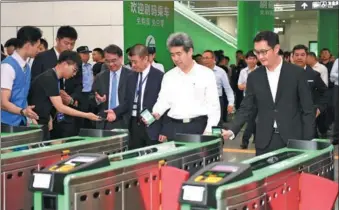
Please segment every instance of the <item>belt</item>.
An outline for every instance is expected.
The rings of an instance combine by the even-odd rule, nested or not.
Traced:
[[[274,128],[273,126],[273,133],[279,134],[280,133],[278,128]]]
[[[178,119],[170,118],[173,122],[182,123],[187,124],[185,123],[190,123],[198,120],[207,119],[207,115],[203,115],[205,116],[194,117],[196,118],[190,118]]]

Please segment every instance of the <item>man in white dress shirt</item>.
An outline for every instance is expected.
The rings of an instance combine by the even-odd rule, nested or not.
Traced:
[[[330,77],[331,82],[335,83],[334,84],[334,93],[333,97],[334,103],[334,107],[338,106],[336,104],[338,100],[339,91],[338,72],[338,66],[339,64],[338,57],[335,61],[331,70]]]
[[[238,89],[244,91],[244,95],[245,97],[245,93],[248,75],[252,72],[257,68],[257,63],[258,61],[256,55],[254,54],[252,50],[246,54],[245,58],[246,64],[247,62],[247,67],[241,70],[238,81]],[[239,146],[243,149],[247,149],[248,147],[250,137],[251,139],[251,137],[253,133],[254,137],[253,143],[255,143],[255,131],[256,127],[255,118],[257,116],[251,116],[247,123],[242,139],[242,144]]]
[[[314,70],[320,73],[321,78],[326,85],[327,87],[328,85],[328,72],[326,66],[323,65],[318,62],[316,54],[313,52],[309,52],[307,56],[307,65],[308,65]]]
[[[207,67],[212,70],[215,75],[217,85],[220,104],[221,110],[221,115],[219,123],[219,125],[222,125],[223,121],[223,109],[225,109],[225,106],[223,96],[223,90],[225,91],[227,98],[228,102],[229,102],[227,106],[227,111],[229,114],[233,112],[234,104],[235,96],[234,98],[234,93],[230,85],[227,74],[226,74],[225,70],[220,67],[216,65],[215,56],[214,52],[210,50],[207,50],[203,53],[202,57],[203,65]]]
[[[160,63],[155,62],[156,52],[156,48],[154,47],[148,47],[149,59],[149,61],[153,67],[159,70],[164,73],[165,73],[164,66]]]
[[[175,33],[170,36],[167,41],[167,45],[171,55],[171,57],[176,67],[166,73],[163,78],[162,85],[157,102],[153,108],[153,114],[157,120],[168,110],[169,123],[165,126],[166,134],[169,139],[173,139],[176,133],[196,134],[211,133],[212,129],[212,126],[217,126],[220,118],[220,108],[218,92],[214,73],[207,68],[194,62],[192,58],[193,52],[193,43],[190,37],[184,33]]]

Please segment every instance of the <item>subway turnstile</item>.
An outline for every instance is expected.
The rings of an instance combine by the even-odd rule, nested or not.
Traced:
[[[40,126],[29,126],[31,127],[23,126],[10,126],[2,124],[1,125],[1,148],[9,147],[19,145],[42,141],[43,137],[43,132]]]
[[[222,156],[222,148],[221,139],[213,136],[183,135],[178,134],[174,141],[125,152],[109,156],[110,166],[105,167],[101,167],[97,169],[79,172],[75,164],[70,164],[59,163],[34,174],[30,187],[34,194],[34,204],[35,210],[42,210],[46,209],[55,210],[92,210],[96,209],[105,210],[159,210],[161,205],[161,194],[162,190],[161,175],[161,168],[171,166],[176,168],[180,168],[193,174],[200,169],[214,162],[220,161]],[[67,174],[62,181],[55,182],[52,175],[59,169]],[[59,185],[63,188],[58,190],[50,188],[55,185]],[[42,180],[35,177],[43,177],[47,177]],[[68,163],[72,163],[72,156]],[[83,158],[87,160],[90,158]]]
[[[302,141],[298,140],[290,140],[286,148],[280,149],[242,162],[237,164],[233,163],[218,163],[209,166],[199,171],[182,185],[180,196],[181,210],[250,210],[254,209],[263,210],[300,210],[300,175],[302,173],[307,173],[322,177],[325,182],[334,179],[334,161],[333,146],[325,140]]]
[[[113,154],[128,150],[127,149],[129,135],[127,130],[106,131],[93,129],[82,129],[78,136],[42,142],[33,143],[1,149],[1,184],[2,199],[1,210],[31,210],[33,203],[33,198],[32,194],[28,189],[28,184],[32,173],[42,169],[63,159],[67,158],[71,155],[79,153],[94,153]]]

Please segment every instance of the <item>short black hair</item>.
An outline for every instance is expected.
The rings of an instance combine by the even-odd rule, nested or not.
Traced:
[[[307,55],[312,57],[317,58],[317,55],[313,52],[308,52],[308,54]]]
[[[41,44],[44,45],[45,49],[48,49],[48,43],[45,39],[41,38],[40,41]]]
[[[292,51],[293,53],[294,54],[296,50],[305,50],[306,53],[308,53],[308,47],[307,47],[304,45],[300,44],[295,46],[294,47]]]
[[[224,56],[226,60],[230,61],[230,58],[228,56]]]
[[[281,49],[279,49],[278,54],[278,55],[283,56],[284,55],[284,51]]]
[[[290,57],[291,53],[292,52],[286,51],[283,53],[284,58],[286,58]]]
[[[247,52],[245,57],[246,57],[247,60],[249,57],[253,57],[257,59],[257,57],[254,53],[252,49],[251,51]]]
[[[4,47],[2,43],[1,46],[1,53],[4,53]]]
[[[71,65],[74,64],[78,65],[76,66],[81,66],[82,62],[80,57],[78,53],[74,51],[65,50],[67,51],[63,51],[60,55],[57,63],[59,64],[65,62],[66,62]]]
[[[68,26],[62,26],[58,29],[57,33],[57,37],[58,39],[69,38],[72,40],[77,40],[78,36],[77,32],[74,27]]]
[[[147,47],[148,51],[149,52],[147,53],[152,55],[156,53],[156,48],[154,47]]]
[[[17,38],[11,38],[5,42],[5,46],[6,48],[12,46],[14,46],[16,49],[18,46],[18,42]]]
[[[131,48],[128,54],[130,56],[137,56],[144,57],[149,55],[148,49],[145,45],[141,44],[137,44],[132,47]]]
[[[332,52],[327,48],[323,48],[323,50],[322,48],[320,52],[327,51],[330,53]]]
[[[108,46],[104,49],[104,53],[113,54],[115,54],[119,56],[117,57],[122,57],[123,55],[122,50],[119,46],[112,44]]]
[[[99,48],[94,48],[93,51],[95,51],[99,53],[102,57],[104,57],[104,53],[103,49]]]
[[[27,43],[34,44],[38,42],[41,38],[42,37],[42,33],[40,29],[36,27],[32,26],[24,26],[20,28],[17,33],[17,39],[18,43],[17,47],[20,48],[21,48]]]
[[[216,55],[214,52],[215,51],[210,50],[205,50],[204,53],[209,53],[213,56],[211,57],[214,57],[215,59]]]
[[[238,50],[237,49],[236,54],[240,54],[238,53],[243,54],[243,51],[242,50]]]
[[[267,44],[272,48],[279,44],[279,38],[278,34],[275,33],[271,31],[261,31],[263,32],[259,32],[255,37],[253,41],[254,43],[262,41],[267,41]]]

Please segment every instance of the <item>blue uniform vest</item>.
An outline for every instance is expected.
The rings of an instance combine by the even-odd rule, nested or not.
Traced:
[[[19,64],[12,56],[8,56],[7,58],[2,61],[2,63],[6,63],[10,65],[11,65],[15,72],[15,78],[13,82],[13,85],[11,93],[10,102],[21,108],[26,108],[27,106],[27,99],[30,86],[31,75],[31,71],[29,65],[27,64],[23,69]],[[12,126],[18,126],[22,122],[26,123],[26,117],[19,115],[13,114],[6,111],[1,110],[1,122]],[[3,69],[0,70],[3,71]]]

